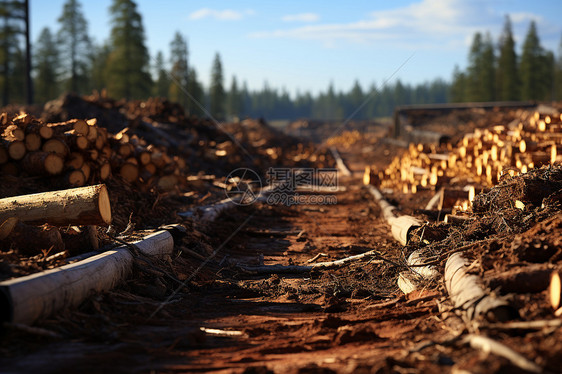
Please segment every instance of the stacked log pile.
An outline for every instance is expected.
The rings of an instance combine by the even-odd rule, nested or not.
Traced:
[[[165,149],[157,147],[134,135],[128,135],[128,127],[113,135],[104,128],[97,125],[96,119],[74,119],[57,123],[44,123],[26,114],[22,114],[10,119],[4,113],[0,116],[2,127],[2,140],[0,144],[0,168],[3,175],[41,177],[57,177],[60,186],[75,187],[104,182],[112,175],[119,176],[129,183],[149,188],[154,186],[165,191],[172,189],[180,179],[176,176],[184,173],[187,165],[183,158],[169,156]]]
[[[446,184],[473,184],[483,187],[492,187],[505,175],[513,176],[524,173],[533,168],[562,161],[562,115],[553,108],[541,107],[534,111],[519,110],[517,119],[507,123],[498,123],[486,128],[478,128],[464,136],[455,147],[450,145],[438,147],[434,145],[410,144],[409,149],[400,157],[395,158],[385,170],[378,171],[378,177],[382,182],[381,187],[394,189],[407,193],[415,193],[421,190],[435,190]]]

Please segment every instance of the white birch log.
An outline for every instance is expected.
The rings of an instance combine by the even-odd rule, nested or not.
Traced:
[[[121,246],[113,250],[110,250],[78,262],[35,274],[2,282],[0,282],[0,320],[7,322],[31,324],[40,318],[45,318],[62,309],[76,306],[93,293],[111,289],[125,279],[131,272],[134,258],[127,246]],[[158,231],[147,236],[141,240],[133,243],[140,252],[148,256],[156,256],[161,257],[172,252],[174,243],[172,236],[168,231]]]
[[[507,312],[508,304],[506,300],[492,293],[485,287],[481,278],[476,275],[469,273],[469,263],[460,252],[451,254],[446,263],[444,274],[445,285],[451,299],[455,307],[464,311],[470,320],[489,313],[493,314],[497,320],[503,320],[507,319]]]

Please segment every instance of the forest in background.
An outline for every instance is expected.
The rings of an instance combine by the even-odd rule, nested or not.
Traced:
[[[43,28],[38,39],[32,42],[33,103],[41,104],[55,98],[64,92],[87,94],[97,91],[115,99],[144,99],[151,96],[163,97],[182,104],[189,113],[205,116],[209,114],[219,120],[236,117],[262,117],[268,119],[287,119],[308,118],[339,120],[347,118],[366,119],[390,115],[396,105],[477,101],[562,100],[562,42],[557,54],[542,47],[538,36],[536,23],[531,22],[519,55],[514,41],[510,19],[506,16],[503,32],[495,42],[488,32],[475,34],[468,55],[468,66],[464,72],[455,66],[450,82],[440,79],[413,86],[394,79],[386,84],[363,86],[357,80],[348,92],[336,91],[331,82],[321,94],[298,93],[293,97],[285,90],[271,87],[265,82],[261,90],[249,90],[245,82],[235,77],[224,77],[220,53],[216,53],[211,69],[210,87],[203,87],[196,70],[189,62],[189,50],[186,36],[177,31],[169,43],[169,59],[165,60],[163,51],[155,51],[153,56],[146,46],[142,17],[133,0],[113,0],[109,10],[111,27],[110,39],[99,45],[94,44],[88,32],[88,24],[78,0],[66,0],[57,23],[57,29]],[[25,71],[26,61],[22,12],[26,1],[4,0],[0,2],[0,44],[0,88],[3,106],[11,103],[24,104],[26,99]]]

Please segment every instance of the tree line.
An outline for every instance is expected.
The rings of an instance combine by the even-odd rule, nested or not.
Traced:
[[[335,120],[348,118],[363,119],[390,115],[396,105],[442,103],[452,101],[535,100],[561,99],[562,59],[541,47],[535,23],[531,23],[520,58],[517,54],[508,16],[498,45],[494,46],[489,34],[476,33],[469,54],[469,63],[466,71],[455,68],[452,83],[440,79],[416,85],[404,84],[398,80],[390,84],[363,86],[357,81],[347,92],[337,91],[331,82],[324,92],[314,95],[308,92],[291,95],[284,89],[271,88],[266,81],[260,90],[250,90],[233,75],[227,85],[220,56],[217,52],[212,63],[209,88],[203,87],[195,68],[189,64],[189,50],[186,36],[177,31],[169,44],[169,59],[165,59],[163,51],[157,51],[152,59],[146,46],[142,17],[134,0],[113,0],[109,8],[111,29],[109,39],[98,45],[93,42],[88,33],[88,24],[78,0],[66,0],[57,23],[57,29],[44,28],[35,42],[33,50],[33,78],[36,103],[43,103],[65,92],[88,94],[95,90],[114,98],[143,99],[152,96],[162,97],[182,104],[188,113],[205,116],[210,115],[219,120],[235,117],[260,117],[275,119],[313,118]],[[0,1],[0,41],[4,47],[0,59],[1,74],[0,84],[3,94],[3,104],[24,102],[25,91],[24,82],[25,49],[16,31],[17,19],[13,11],[22,0]]]
[[[559,48],[557,59],[552,51],[545,49],[541,44],[537,31],[537,24],[532,20],[525,38],[523,42],[520,57],[517,53],[510,18],[506,16],[502,32],[495,46],[489,33],[482,34],[478,32],[474,35],[468,58],[468,66],[465,72],[456,67],[454,71],[450,91],[451,100],[456,102],[471,101],[503,101],[532,100],[547,101],[562,100],[562,39]]]

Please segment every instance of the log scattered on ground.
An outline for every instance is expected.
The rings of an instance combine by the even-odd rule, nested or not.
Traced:
[[[451,254],[446,263],[445,268],[444,277],[446,288],[455,307],[461,309],[470,321],[482,315],[498,321],[504,321],[510,318],[510,311],[508,302],[503,298],[497,296],[484,287],[482,279],[476,275],[469,273],[469,264],[465,257],[459,252]]]
[[[134,257],[128,246],[122,246],[114,250],[111,250],[75,263],[24,277],[0,282],[0,321],[5,322],[31,324],[40,318],[45,318],[62,309],[78,305],[93,292],[99,292],[111,289],[122,281],[131,273]],[[144,255],[162,257],[172,253],[174,242],[172,236],[168,231],[159,231],[131,244]]]
[[[21,221],[31,224],[42,224],[47,223],[60,226],[71,225],[98,225],[105,226],[111,224],[111,210],[107,188],[103,185],[91,186],[19,196],[0,199],[0,223],[10,218],[15,217]]]

